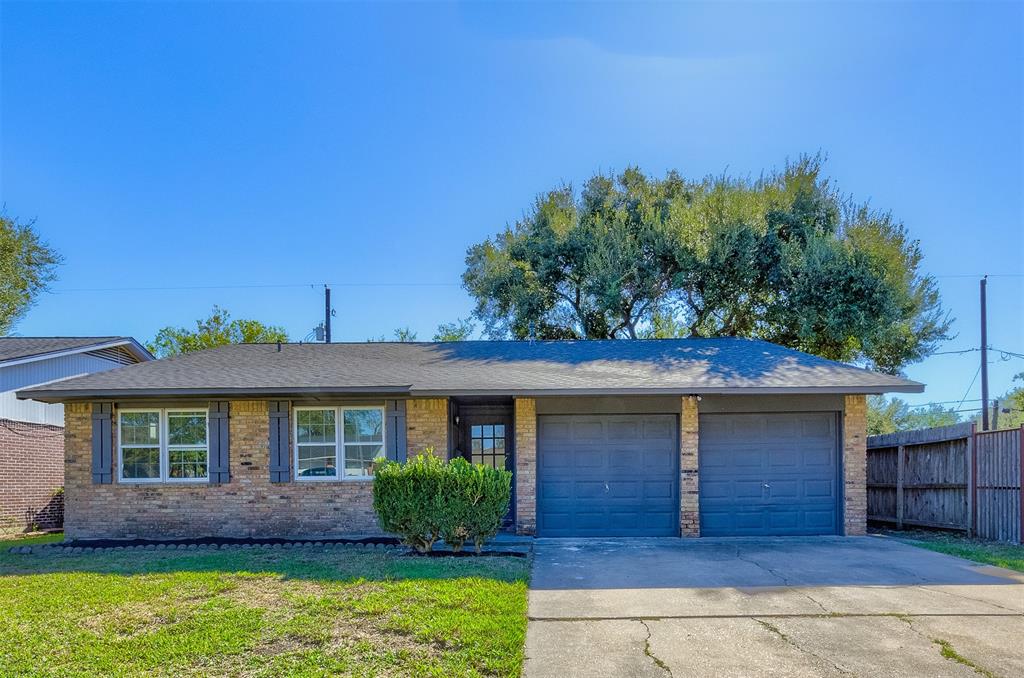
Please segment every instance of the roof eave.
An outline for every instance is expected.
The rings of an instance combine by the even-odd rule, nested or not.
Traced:
[[[97,400],[146,398],[179,398],[183,397],[224,398],[288,398],[292,396],[338,395],[383,396],[409,395],[409,386],[373,386],[340,388],[311,387],[223,388],[171,388],[149,389],[92,389],[87,391],[60,389],[27,389],[15,392],[17,399],[54,403]]]
[[[139,362],[157,360],[147,349],[132,337],[123,337],[117,339],[52,351],[44,352],[3,361],[0,361],[0,367],[7,367],[66,356],[109,348],[123,347],[135,356]]]
[[[51,403],[126,398],[178,398],[182,397],[227,398],[257,397],[262,398],[323,395],[328,396],[356,395],[361,396],[451,397],[468,396],[502,396],[525,397],[566,396],[764,395],[872,395],[890,392],[919,393],[924,391],[924,384],[909,381],[902,384],[857,386],[755,387],[684,387],[662,388],[621,388],[485,389],[413,389],[409,386],[377,386],[336,388],[322,387],[212,388],[108,389],[78,390],[33,388],[15,392],[18,398]]]

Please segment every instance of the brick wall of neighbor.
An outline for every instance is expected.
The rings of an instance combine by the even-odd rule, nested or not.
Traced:
[[[65,406],[66,517],[65,530],[68,538],[158,538],[212,536],[297,536],[308,537],[379,533],[372,507],[372,482],[360,481],[270,483],[269,476],[269,410],[265,401],[232,401],[230,409],[230,483],[220,485],[118,484],[115,471],[113,484],[93,484],[91,476],[91,404],[73,402]],[[116,442],[116,411],[113,435]]]
[[[537,449],[537,425],[536,400],[532,398],[516,398],[514,408],[515,434],[515,508],[516,530],[519,535],[533,535],[536,531],[536,483]]]
[[[680,534],[684,537],[700,537],[698,455],[698,400],[696,396],[684,396],[681,400],[680,431]]]
[[[866,483],[867,468],[866,455],[866,395],[849,395],[845,397],[843,420],[843,464],[844,486],[844,534],[849,535],[862,535],[866,534],[867,510]]]
[[[63,428],[57,426],[0,419],[0,534],[25,532],[34,528],[59,528],[63,521],[63,495],[60,491],[64,483],[63,450]]]
[[[448,398],[421,398],[407,400],[407,447],[409,456],[421,453],[432,447],[434,455],[447,460],[449,423],[448,419]]]

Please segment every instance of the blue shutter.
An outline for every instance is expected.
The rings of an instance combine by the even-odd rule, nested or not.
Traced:
[[[213,484],[229,483],[230,479],[229,460],[229,401],[210,402],[208,414],[209,456],[209,482]]]
[[[406,400],[387,400],[385,405],[386,419],[385,430],[386,438],[385,451],[388,459],[404,463],[407,459],[407,453]]]
[[[291,478],[291,469],[289,445],[289,419],[290,401],[270,401],[269,406],[270,482],[289,482]]]
[[[112,449],[112,403],[92,403],[92,479],[94,484],[111,484],[113,460]]]

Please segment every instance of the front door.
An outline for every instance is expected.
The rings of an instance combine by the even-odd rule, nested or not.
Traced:
[[[513,434],[510,416],[495,414],[473,414],[462,418],[462,456],[472,463],[514,472],[513,443]],[[513,480],[512,495],[505,521],[507,525],[512,523],[513,518],[514,496],[515,489]]]

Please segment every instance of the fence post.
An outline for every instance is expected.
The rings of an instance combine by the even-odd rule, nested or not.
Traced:
[[[1019,437],[1020,447],[1020,487],[1018,488],[1020,513],[1019,522],[1019,543],[1024,546],[1024,423],[1022,423],[1020,429]]]
[[[976,424],[972,422],[970,430],[970,435],[967,442],[968,460],[968,490],[967,494],[968,506],[968,536],[972,537],[977,534],[977,453],[976,438],[977,434],[976,429]]]
[[[897,445],[897,452],[898,456],[897,461],[896,496],[896,518],[897,530],[903,530],[904,512],[904,495],[905,461],[905,447],[902,445]]]

